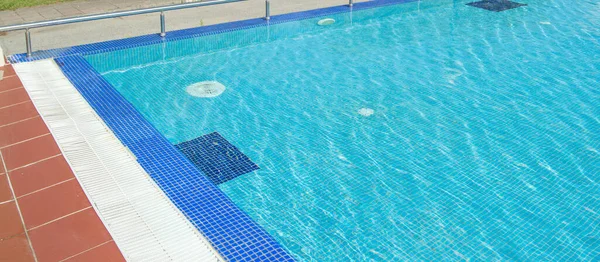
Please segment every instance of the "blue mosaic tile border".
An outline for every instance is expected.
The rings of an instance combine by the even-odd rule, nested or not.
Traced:
[[[290,254],[267,232],[236,205],[171,144],[123,97],[81,56],[76,55],[54,59],[72,83],[125,146],[127,146],[138,159],[139,163],[173,202],[228,261],[294,261]]]
[[[89,44],[65,48],[37,51],[32,54],[32,57],[27,57],[26,54],[16,54],[7,58],[13,63],[23,62],[74,55],[88,55],[118,50],[179,40],[207,35],[223,33],[225,32],[275,24],[347,12],[351,10],[356,11],[389,5],[406,3],[419,1],[417,0],[373,0],[373,1],[357,3],[351,8],[347,6],[337,6],[325,8],[292,13],[272,16],[270,21],[260,18],[251,19],[219,24],[167,32],[166,37],[162,38],[157,34],[153,34],[129,38]]]
[[[82,56],[93,54],[201,36],[266,25],[317,17],[351,11],[347,6],[333,7],[288,14],[273,16],[269,22],[260,18],[202,27],[169,32],[165,38],[161,38],[156,34],[60,49],[35,52],[33,57],[28,58],[23,54],[14,55],[9,58],[12,63],[39,60],[53,57],[68,78],[125,146],[137,157],[140,164],[171,200],[204,235],[227,261],[294,261],[293,257],[267,232],[240,209],[214,184],[161,134],[85,60]],[[376,0],[370,2],[356,3],[352,10],[359,10],[389,5],[413,2],[418,0]]]

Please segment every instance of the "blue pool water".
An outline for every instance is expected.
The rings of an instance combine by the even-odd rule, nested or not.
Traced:
[[[430,0],[329,16],[338,21],[330,27],[318,27],[316,18],[89,56],[88,61],[174,145],[217,131],[261,168],[219,185],[220,189],[270,233],[299,261],[483,260],[530,261],[600,261],[600,11],[600,0],[519,0],[529,6],[496,13],[464,5],[470,1]],[[203,81],[218,81],[228,88],[216,98],[198,98],[186,94],[186,86]],[[364,109],[372,109],[373,115],[363,115]]]

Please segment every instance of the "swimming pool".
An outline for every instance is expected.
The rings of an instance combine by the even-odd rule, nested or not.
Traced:
[[[317,25],[322,16],[145,46],[86,56],[86,60],[173,145],[217,132],[261,168],[218,185],[219,189],[281,244],[295,259],[304,261],[389,260],[513,260],[517,261],[594,260],[600,259],[600,185],[600,93],[597,82],[600,77],[600,1],[520,0],[528,6],[497,13],[464,5],[470,1],[430,0],[327,15],[337,22],[325,28]],[[186,86],[203,81],[218,81],[227,88],[221,96],[200,99],[186,94]]]

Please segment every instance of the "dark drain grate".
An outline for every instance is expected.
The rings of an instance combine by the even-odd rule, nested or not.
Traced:
[[[259,169],[259,167],[218,133],[214,132],[174,146],[178,149],[215,184],[220,184],[236,178],[242,175]]]
[[[467,5],[491,11],[498,12],[504,11],[527,5],[506,0],[483,0],[481,1],[468,3]]]

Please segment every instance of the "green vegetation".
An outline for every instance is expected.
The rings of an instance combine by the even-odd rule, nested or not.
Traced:
[[[72,1],[74,0],[0,0],[0,11],[5,10],[14,10],[19,8],[26,7],[51,4],[62,2]]]

